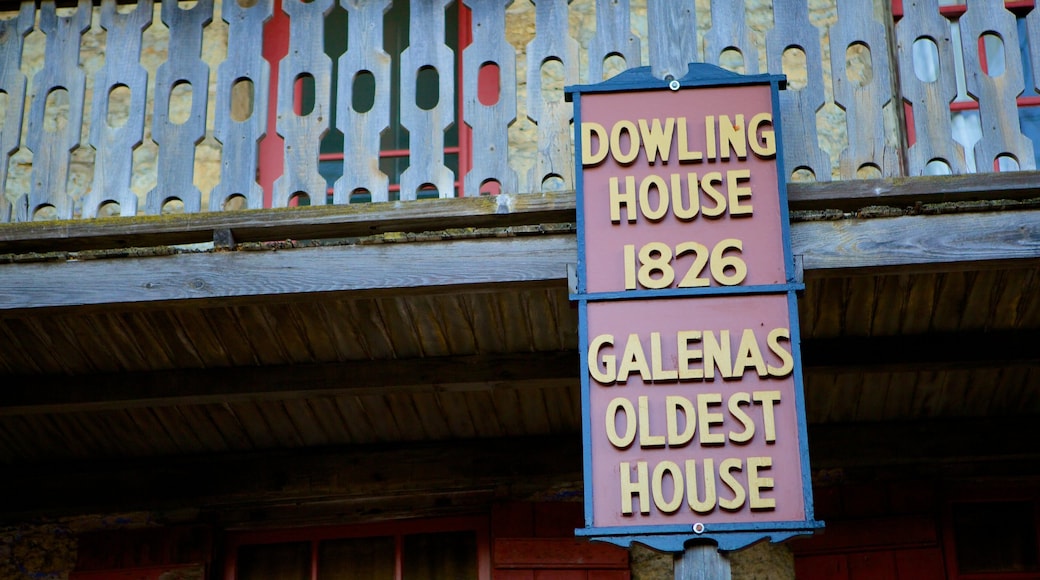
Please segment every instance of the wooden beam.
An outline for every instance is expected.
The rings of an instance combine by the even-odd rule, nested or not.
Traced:
[[[566,284],[567,264],[577,262],[576,243],[573,233],[505,238],[495,237],[434,242],[410,242],[309,247],[289,250],[209,252],[169,256],[5,264],[0,267],[0,310],[115,304],[138,304],[167,301],[279,296],[302,293],[394,290],[398,292],[461,285],[532,283]],[[988,268],[1006,261],[1040,260],[1040,211],[1019,211],[793,223],[791,233],[794,254],[801,256],[807,275],[848,275],[913,268]]]
[[[360,237],[391,232],[417,232],[458,228],[485,228],[575,222],[575,192],[504,194],[498,196],[331,206],[170,215],[0,224],[0,253],[37,253],[161,246],[212,242],[216,232],[227,232],[237,243],[270,241]],[[789,207],[793,210],[835,209],[853,211],[873,204],[900,207],[981,200],[1022,200],[1040,197],[1040,171],[1015,172],[788,184]]]
[[[489,509],[491,502],[551,496],[581,498],[582,458],[580,433],[564,436],[415,443],[342,449],[302,449],[249,454],[131,459],[115,462],[53,463],[43,465],[7,466],[0,482],[0,496],[19,500],[0,503],[0,525],[34,518],[142,510],[189,510],[193,515],[233,526],[263,517],[264,521],[321,518],[340,523],[420,515],[455,514]],[[847,480],[871,481],[871,474],[883,472],[897,479],[929,478],[949,481],[982,477],[1040,477],[1039,422],[1036,417],[991,417],[966,420],[810,425],[808,435],[813,470],[841,470]]]
[[[801,348],[803,365],[809,372],[826,373],[856,373],[920,371],[939,371],[974,368],[996,368],[1040,364],[1040,351],[1036,347],[1040,342],[1040,330],[1028,329],[991,332],[949,333],[938,333],[923,335],[877,336],[869,337],[846,337],[827,339],[802,339]]]
[[[311,505],[340,520],[389,517],[382,509],[403,510],[402,516],[412,512],[411,505],[420,506],[425,516],[435,509],[456,515],[468,509],[489,508],[492,500],[527,499],[533,494],[565,490],[581,481],[582,455],[580,436],[473,440],[335,449],[301,449],[248,454],[142,459],[113,462],[55,463],[8,470],[0,481],[0,496],[19,499],[0,503],[0,523],[23,521],[27,518],[118,511],[200,508],[213,512],[240,513],[242,518],[254,517],[259,512],[270,513],[282,507],[298,514],[309,513],[302,506]]]
[[[858,269],[860,273],[939,264],[958,264],[963,267],[1014,260],[1040,260],[1040,210],[1013,212],[977,213],[811,222],[800,222],[791,227],[793,253],[802,257],[804,269],[817,275],[830,270],[829,275],[845,275]]]
[[[1035,444],[1040,438],[1040,420],[1034,416],[1017,417],[979,417],[893,423],[843,423],[810,425],[808,435],[810,446],[811,465],[814,470],[840,468],[849,469],[897,466],[912,471],[914,467],[925,466],[933,473],[937,465],[1004,464],[1002,470],[984,470],[995,476],[1009,471],[1031,476],[1040,475],[1040,448]]]
[[[575,200],[573,192],[536,194],[503,194],[499,196],[326,206],[156,216],[99,218],[87,220],[12,223],[0,225],[0,253],[36,253],[162,246],[213,242],[215,232],[224,231],[238,243],[361,237],[393,232],[418,232],[459,228],[501,228],[510,226],[573,222],[575,218]]]
[[[445,241],[322,246],[292,250],[191,253],[157,257],[9,264],[0,266],[0,310],[49,308],[107,304],[134,304],[155,302],[277,296],[307,293],[394,290],[464,286],[472,290],[484,285],[530,283],[564,284],[568,265],[577,261],[574,236],[548,235],[544,236]]]
[[[789,204],[793,210],[812,210],[835,209],[851,211],[874,205],[902,208],[915,206],[919,204],[944,204],[969,202],[983,200],[1027,200],[1040,198],[1040,171],[1021,171],[940,176],[899,177],[873,180],[850,180],[788,184]]]
[[[4,377],[4,388],[0,389],[0,416],[69,412],[93,412],[131,408],[274,400],[286,400],[335,395],[358,395],[434,392],[483,391],[501,389],[551,388],[578,384],[578,355],[576,351],[498,354],[399,360],[352,361],[325,364],[183,370],[95,375],[69,380],[68,376],[48,376]]]
[[[142,407],[155,407],[232,402],[254,402],[328,396],[572,387],[577,390],[580,380],[577,350],[538,352],[397,360],[356,361],[306,365],[177,370],[80,376],[72,380],[67,376],[5,376],[0,391],[0,416],[103,411]],[[924,336],[852,337],[803,341],[801,349],[805,373],[931,371],[988,366],[1002,367],[1040,364],[1040,330],[977,333],[939,334]]]

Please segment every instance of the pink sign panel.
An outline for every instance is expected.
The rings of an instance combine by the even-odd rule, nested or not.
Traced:
[[[590,302],[588,306],[588,376],[594,525],[598,527],[801,521],[806,519],[795,386],[788,295],[776,294]]]
[[[585,460],[586,528],[578,534],[626,545],[634,538],[662,550],[681,551],[689,538],[709,539],[729,551],[768,537],[777,542],[821,527],[813,518],[800,379],[795,293],[799,290],[788,241],[785,184],[779,181],[780,131],[775,109],[781,77],[745,77],[695,62],[685,77],[664,82],[651,76],[650,69],[629,71],[603,83],[568,89],[576,98],[579,249],[578,282],[573,297],[578,303],[582,353]]]
[[[776,164],[776,144],[770,85],[742,85],[702,88],[692,91],[641,91],[625,93],[590,93],[581,96],[581,124],[583,185],[581,195],[586,248],[586,293],[776,284],[786,282]]]

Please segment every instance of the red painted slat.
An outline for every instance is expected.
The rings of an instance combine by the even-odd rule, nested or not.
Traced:
[[[797,554],[813,554],[836,553],[867,549],[939,547],[934,520],[923,516],[903,516],[851,521],[828,521],[825,533],[817,535],[810,539],[796,541],[790,544],[793,551]]]
[[[848,556],[849,580],[875,580],[883,578],[897,579],[894,551],[880,551],[855,554]]]
[[[535,537],[558,537],[573,538],[575,529],[583,526],[583,505],[579,503],[546,502],[535,504]]]
[[[495,505],[492,512],[492,533],[495,538],[506,537],[532,537],[534,533],[534,514],[533,510],[534,504],[523,502],[509,502]]]
[[[803,580],[847,580],[849,576],[845,555],[829,555],[827,556],[813,556],[796,558],[795,563],[796,578]]]
[[[895,559],[897,574],[900,579],[927,580],[942,580],[946,578],[945,568],[941,549],[937,548],[902,550],[896,552]]]
[[[493,563],[495,568],[566,569],[587,568],[628,569],[629,557],[628,551],[615,546],[562,538],[514,538],[494,540]]]

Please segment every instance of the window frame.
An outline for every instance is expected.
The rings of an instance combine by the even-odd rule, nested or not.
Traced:
[[[243,546],[297,542],[311,542],[311,580],[316,580],[318,576],[317,556],[320,542],[327,540],[391,536],[395,538],[395,580],[401,580],[403,538],[408,535],[448,532],[474,532],[477,540],[477,567],[479,580],[491,580],[490,520],[485,516],[462,516],[443,518],[407,520],[346,525],[238,531],[227,532],[223,571],[223,580],[236,580],[236,573],[238,549]]]
[[[1025,488],[987,487],[970,486],[957,489],[949,494],[944,504],[941,525],[943,550],[947,575],[950,580],[1040,580],[1040,570],[1023,572],[997,572],[961,573],[958,566],[954,520],[954,512],[957,505],[984,503],[1032,503],[1032,521],[1036,533],[1038,554],[1040,554],[1040,491]]]

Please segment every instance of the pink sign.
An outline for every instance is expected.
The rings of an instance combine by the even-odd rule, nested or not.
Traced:
[[[779,284],[785,282],[781,221],[775,162],[776,146],[772,117],[769,85],[699,88],[693,104],[689,92],[664,91],[582,95],[583,181],[586,251],[587,293],[629,290]]]
[[[801,521],[805,518],[787,294],[764,295],[597,302],[588,304],[589,369],[594,514],[596,526],[741,522]]]
[[[812,518],[798,359],[793,267],[786,241],[786,209],[777,164],[779,134],[773,114],[775,84],[740,83],[684,90],[673,80],[671,90],[588,90],[580,94],[578,137],[581,166],[579,200],[581,271],[578,290],[583,338],[587,536],[672,534],[679,548],[685,534],[746,535],[743,541],[773,527],[795,535],[820,527]]]

